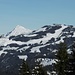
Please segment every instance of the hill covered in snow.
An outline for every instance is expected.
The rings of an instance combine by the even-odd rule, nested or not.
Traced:
[[[17,74],[19,68],[21,63],[22,63],[22,59],[24,59],[28,61],[30,64],[31,62],[30,67],[31,67],[35,64],[33,64],[37,59],[37,61],[42,60],[41,63],[41,65],[42,63],[44,67],[47,67],[47,70],[49,66],[51,71],[52,69],[52,64],[55,63],[56,58],[55,55],[58,50],[58,46],[60,42],[64,42],[64,40],[67,45],[68,49],[69,50],[67,50],[70,55],[71,53],[70,46],[72,45],[75,40],[75,27],[71,25],[57,24],[54,25],[46,25],[37,30],[33,31],[25,28],[19,25],[10,32],[4,37],[0,38],[0,70],[1,68],[4,72],[8,72],[13,71],[11,72],[15,74],[13,75]]]

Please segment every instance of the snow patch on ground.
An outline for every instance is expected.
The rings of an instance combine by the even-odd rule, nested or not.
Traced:
[[[30,52],[33,53],[37,52],[40,53],[40,51],[41,53],[40,48],[44,47],[48,45],[49,45],[51,44],[47,44],[45,45],[34,47],[32,48]]]
[[[33,47],[30,52],[31,53],[35,53],[36,52],[40,53],[40,48],[39,50],[40,46],[37,47]]]
[[[24,51],[30,47],[31,46],[26,46],[24,47],[23,47],[17,50],[18,52],[19,50],[21,54],[23,50]]]
[[[74,32],[72,37],[75,37],[75,32]]]
[[[9,44],[15,43],[19,45],[21,45],[25,43],[23,42],[10,40],[7,38],[0,38],[0,46],[5,46]]]
[[[28,35],[23,35],[26,37],[33,37],[38,35],[36,34],[32,34]]]
[[[46,59],[42,60],[41,64],[43,64],[43,66],[52,65],[53,63],[57,63],[55,61],[55,59],[44,58]]]
[[[68,54],[71,54],[72,53],[71,49],[69,49],[67,50]]]
[[[47,74],[50,75],[51,75],[51,73],[47,71]]]
[[[18,47],[11,47],[7,46],[9,47],[3,47],[3,50],[17,50]]]
[[[61,39],[60,40],[55,42],[57,44],[61,43],[59,42],[64,42],[64,40],[62,40],[66,37],[61,37]]]
[[[40,58],[36,60],[39,61],[41,60],[41,63],[40,64],[44,65],[42,66],[53,65],[51,64],[56,63],[56,59],[52,59],[46,58]]]
[[[59,50],[54,49],[56,50],[51,51],[54,53],[58,51]]]
[[[0,51],[0,57],[3,53],[6,54],[8,53],[3,50]]]
[[[26,62],[27,56],[28,55],[18,55],[19,59],[24,59]]]
[[[46,28],[40,28],[42,29],[38,29],[36,32],[46,31]]]

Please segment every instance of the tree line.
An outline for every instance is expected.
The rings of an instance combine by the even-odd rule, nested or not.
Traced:
[[[58,50],[55,56],[56,56],[56,60],[57,59],[55,64],[54,65],[54,71],[57,73],[54,75],[75,75],[75,43],[73,44],[71,50],[71,54],[68,54],[67,50],[67,46],[64,42],[60,42]],[[23,60],[23,62],[21,66],[20,65],[19,75],[48,75],[47,72],[40,63],[39,61],[35,66],[33,70],[30,70],[28,64],[27,65],[26,61]]]
[[[28,65],[26,61],[24,59],[23,62],[21,66],[20,65],[19,75],[48,75],[47,72],[40,63],[41,62],[37,62],[37,63],[34,68],[35,69],[30,70]]]

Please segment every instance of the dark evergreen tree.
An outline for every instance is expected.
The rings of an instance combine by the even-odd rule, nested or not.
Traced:
[[[60,42],[58,51],[56,56],[57,60],[55,66],[55,68],[57,75],[66,75],[67,68],[68,58],[67,47],[65,43]]]
[[[19,75],[31,75],[30,72],[29,66],[28,65],[25,60],[23,60],[21,67],[20,65],[20,69],[19,73],[20,71]]]
[[[75,75],[75,42],[72,46],[72,52],[70,57],[69,58],[69,64],[68,71],[69,71],[67,75]]]
[[[75,43],[74,43],[72,52],[73,60],[73,75],[75,75]]]

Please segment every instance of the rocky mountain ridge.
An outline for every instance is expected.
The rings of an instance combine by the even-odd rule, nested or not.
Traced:
[[[45,67],[49,66],[49,70],[47,67],[48,70],[52,71],[52,64],[55,63],[56,58],[55,55],[58,50],[58,46],[60,42],[64,42],[65,40],[65,44],[66,42],[68,48],[67,50],[70,55],[71,53],[70,46],[72,45],[75,40],[75,27],[71,25],[57,24],[58,25],[54,24],[56,25],[46,25],[37,30],[33,31],[25,28],[21,26],[18,26],[4,37],[0,38],[0,69],[2,69],[2,71],[10,73],[11,71],[12,75],[15,74],[17,75],[18,71],[19,68],[21,63],[22,63],[22,59],[24,59],[28,61],[28,63],[32,63],[30,65],[31,69],[34,64],[33,64],[37,59],[37,61],[42,60],[41,63]]]

